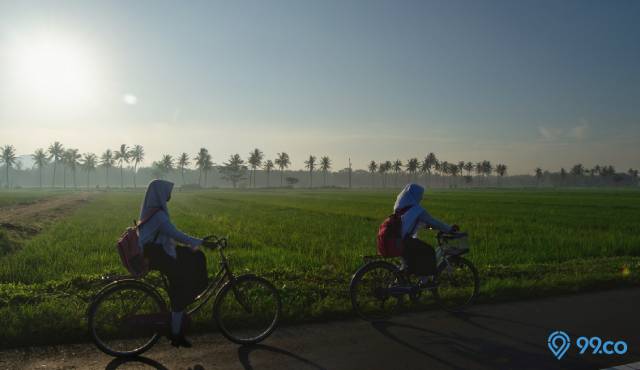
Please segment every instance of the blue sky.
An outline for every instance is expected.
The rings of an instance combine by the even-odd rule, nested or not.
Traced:
[[[65,110],[39,109],[37,102],[15,97],[14,89],[0,87],[0,145],[12,143],[24,154],[57,140],[84,151],[100,152],[123,143],[145,145],[150,159],[164,153],[196,152],[201,145],[209,148],[218,164],[235,151],[245,155],[256,146],[270,157],[281,151],[289,152],[297,169],[308,154],[331,156],[337,169],[345,166],[349,155],[358,168],[373,160],[420,158],[431,151],[450,161],[487,159],[508,164],[511,173],[530,173],[537,166],[556,170],[580,162],[587,164],[611,163],[622,169],[639,166],[640,144],[640,1],[464,1],[230,1],[226,2],[90,1],[28,2],[0,3],[0,58],[24,35],[35,32],[53,35],[80,47],[94,70],[95,101]],[[136,105],[123,103],[123,94],[135,95]],[[12,79],[12,68],[3,68],[0,78]]]

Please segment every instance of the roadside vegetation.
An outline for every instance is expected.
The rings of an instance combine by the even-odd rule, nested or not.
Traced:
[[[487,302],[537,297],[570,292],[635,285],[640,284],[640,193],[636,190],[513,190],[427,191],[423,203],[432,214],[446,222],[457,223],[471,235],[472,250],[469,257],[479,268],[482,280],[480,301]],[[283,297],[284,321],[290,323],[352,316],[348,293],[349,278],[362,262],[361,256],[375,254],[375,235],[379,224],[391,211],[396,191],[300,190],[263,190],[249,191],[209,190],[205,191],[176,191],[170,204],[172,219],[182,229],[194,235],[218,234],[229,236],[228,255],[236,273],[249,271],[265,276],[275,283]],[[0,347],[54,342],[86,340],[84,314],[90,298],[104,283],[103,276],[124,274],[115,247],[115,240],[137,215],[141,194],[137,192],[113,192],[93,193],[91,201],[80,204],[61,218],[32,235],[25,235],[18,248],[0,257],[0,313],[4,327],[0,334]],[[195,318],[194,330],[213,329],[210,310]],[[216,253],[207,252],[208,266],[212,273],[218,269]],[[433,232],[424,231],[421,237],[433,242]],[[12,197],[12,193],[0,193],[0,200]]]

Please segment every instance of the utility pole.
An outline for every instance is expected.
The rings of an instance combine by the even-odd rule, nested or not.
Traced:
[[[351,189],[352,185],[352,165],[350,160],[350,156],[349,159],[349,189]]]

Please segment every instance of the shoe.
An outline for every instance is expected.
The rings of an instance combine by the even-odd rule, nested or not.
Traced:
[[[181,334],[177,335],[171,334],[167,337],[171,340],[171,345],[178,348],[180,347],[191,348],[192,346],[191,342],[190,342],[186,339],[184,335]]]

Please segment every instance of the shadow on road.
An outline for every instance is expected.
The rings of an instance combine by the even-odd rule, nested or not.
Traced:
[[[140,357],[124,358],[114,358],[105,368],[105,370],[114,370],[119,369],[121,365],[136,363],[144,364],[158,370],[170,370],[160,363],[154,360],[145,357],[139,356]],[[206,370],[201,364],[197,364],[192,367],[187,368],[190,370]]]
[[[326,370],[325,368],[303,357],[283,349],[266,345],[259,344],[255,345],[250,345],[242,346],[238,348],[238,357],[245,370],[253,370],[254,368],[250,360],[250,356],[252,352],[257,351],[265,351],[285,356],[294,359],[310,368],[321,370]],[[296,366],[295,368],[300,368],[300,366]]]
[[[560,365],[557,360],[544,351],[545,343],[536,345],[536,348],[525,348],[533,345],[526,341],[521,340],[514,342],[513,337],[507,336],[507,342],[498,341],[487,336],[448,334],[413,325],[393,322],[379,322],[371,325],[380,333],[390,339],[450,369],[467,369],[471,367],[494,369],[555,369]],[[586,364],[566,359],[561,364],[564,369],[585,368]],[[471,324],[480,329],[489,329],[483,326]],[[489,333],[505,334],[494,330],[489,330]],[[448,353],[447,357],[442,356],[441,353]]]

